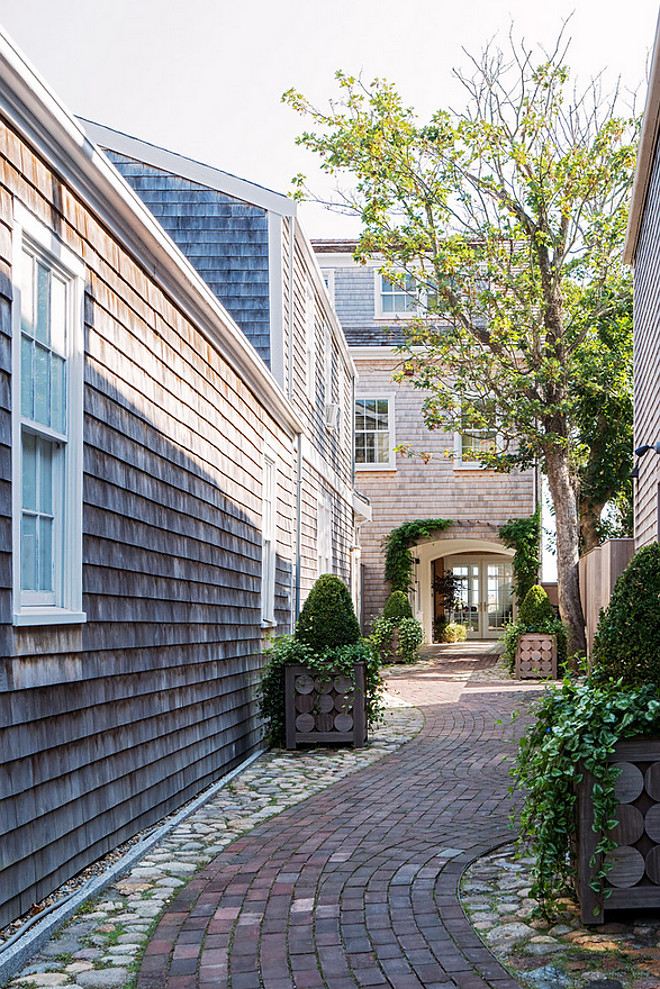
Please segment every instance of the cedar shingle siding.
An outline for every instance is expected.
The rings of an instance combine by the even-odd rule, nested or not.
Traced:
[[[194,266],[236,321],[267,365],[270,365],[268,239],[268,223],[266,211],[258,206],[240,201],[215,190],[108,150],[107,155]]]
[[[254,680],[260,667],[261,475],[265,440],[279,457],[278,550],[275,597],[277,621],[286,630],[290,619],[294,489],[292,437],[171,297],[19,135],[0,120],[0,562],[0,751],[0,926],[21,913],[85,865],[177,807],[255,750],[261,737],[254,704]],[[51,228],[85,263],[83,581],[85,625],[16,628],[11,626],[11,459],[10,455],[11,235],[14,196]],[[263,220],[255,217],[255,244],[260,242]]]

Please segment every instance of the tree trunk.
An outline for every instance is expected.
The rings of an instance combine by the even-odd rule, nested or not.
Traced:
[[[579,507],[580,543],[581,554],[585,554],[599,545],[600,541],[599,537],[598,524],[604,506],[601,504],[597,505],[589,500],[580,500]]]
[[[553,446],[545,451],[546,470],[555,511],[557,539],[558,593],[561,618],[569,628],[568,655],[586,652],[585,628],[579,592],[579,525],[576,495],[570,471],[567,451]]]

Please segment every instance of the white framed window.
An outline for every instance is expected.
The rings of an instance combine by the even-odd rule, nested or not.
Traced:
[[[393,396],[381,395],[357,397],[355,403],[355,469],[384,470],[396,470],[395,447],[395,421],[394,417],[395,405]]]
[[[316,355],[315,296],[312,281],[308,277],[306,285],[305,306],[305,379],[307,397],[311,403],[315,403],[316,391]]]
[[[84,338],[83,327],[84,265],[58,238],[18,202],[14,211],[13,251],[12,394],[12,493],[13,621],[15,625],[67,624],[87,620],[82,608],[82,417]]]
[[[412,274],[402,274],[401,279],[394,281],[389,279],[379,271],[375,271],[375,318],[380,319],[396,318],[409,319],[427,316],[434,307],[437,300],[436,296],[429,286],[421,285]]]
[[[261,617],[263,625],[272,626],[276,624],[275,617],[276,538],[277,488],[277,460],[272,451],[266,451],[263,460],[262,489],[262,573],[261,596]]]
[[[335,273],[334,269],[327,269],[321,268],[321,273],[332,305],[334,306],[335,302]]]
[[[317,563],[319,576],[333,572],[332,543],[332,501],[329,492],[323,492],[318,496],[317,509]]]
[[[461,414],[461,431],[454,433],[454,466],[476,469],[481,467],[480,454],[497,449],[501,442],[497,429],[483,424],[478,417],[466,410]],[[490,415],[493,410],[485,408],[487,402],[493,404],[494,400],[472,398],[470,401],[472,406],[477,408],[482,407]]]

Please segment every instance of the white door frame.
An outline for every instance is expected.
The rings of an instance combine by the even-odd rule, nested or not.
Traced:
[[[489,566],[499,566],[507,563],[510,572],[511,559],[501,555],[463,554],[465,555],[453,555],[445,559],[445,569],[452,569],[459,566],[472,568],[472,573],[468,573],[468,604],[470,611],[471,624],[467,624],[468,639],[498,639],[503,632],[505,617],[499,618],[498,614],[499,596],[496,591],[497,599],[493,607],[490,600],[489,577],[488,570]],[[489,621],[489,616],[494,614],[497,616],[494,622]],[[507,574],[509,584],[512,578]],[[476,581],[476,594],[474,587]]]

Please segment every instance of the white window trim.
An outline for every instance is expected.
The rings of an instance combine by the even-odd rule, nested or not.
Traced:
[[[12,378],[12,514],[13,624],[19,626],[54,625],[84,623],[87,617],[82,608],[83,388],[84,360],[84,264],[55,234],[20,203],[15,201],[13,235]],[[69,286],[68,321],[66,348],[67,370],[67,436],[63,468],[63,516],[60,542],[62,550],[54,604],[23,604],[21,598],[20,539],[22,503],[22,437],[20,403],[21,303],[18,274],[21,269],[23,246],[26,242],[42,256],[47,263],[65,277]],[[46,437],[49,431],[45,428],[40,433]]]
[[[325,283],[329,298],[333,306],[335,305],[335,273],[334,269],[321,267],[320,270]]]
[[[364,391],[358,390],[355,395],[355,402],[353,408],[353,429],[355,421],[355,403],[361,400],[370,399],[387,400],[389,404],[388,409],[389,431],[389,459],[388,463],[371,464],[354,462],[355,470],[369,472],[393,472],[397,471],[396,460],[396,453],[394,449],[396,445],[396,400],[395,393],[377,390]]]
[[[377,320],[407,322],[414,319],[427,318],[434,318],[425,309],[423,303],[418,303],[413,310],[404,313],[384,312],[382,306],[381,278],[384,277],[382,271],[375,269],[374,274],[374,319]],[[421,298],[426,297],[423,291]]]
[[[463,433],[459,430],[455,430],[453,434],[454,440],[454,450],[453,467],[454,471],[487,471],[492,469],[479,460],[463,460]],[[503,445],[503,438],[498,431],[495,438],[495,445],[498,450],[502,449]]]
[[[333,551],[332,528],[332,494],[327,491],[320,491],[317,500],[317,576],[327,573],[333,573]]]
[[[263,628],[276,628],[278,623],[275,618],[275,590],[277,563],[277,515],[278,493],[278,471],[279,467],[277,455],[271,447],[265,447],[263,454],[262,493],[262,564],[261,587],[261,624]],[[272,468],[271,512],[272,518],[268,521],[264,515],[264,493],[263,479],[265,479],[267,462]],[[271,552],[268,560],[266,556],[267,541],[265,537],[270,530]]]

